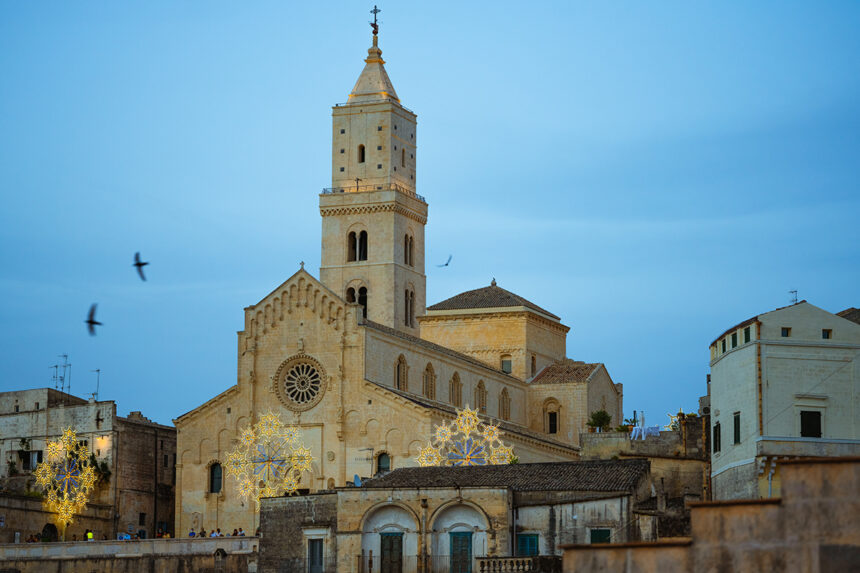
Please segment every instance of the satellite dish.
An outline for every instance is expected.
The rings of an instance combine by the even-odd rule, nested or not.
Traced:
[[[357,473],[356,475],[355,473],[353,482],[355,487],[361,487],[361,480]]]

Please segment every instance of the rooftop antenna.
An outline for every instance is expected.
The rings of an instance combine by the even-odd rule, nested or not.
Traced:
[[[59,357],[63,359],[63,364],[61,365],[63,369],[63,373],[60,377],[60,391],[65,393],[70,394],[71,390],[71,365],[68,361],[68,354],[59,355]]]
[[[93,396],[96,401],[98,400],[99,391],[100,379],[100,369],[91,370],[91,372],[93,372],[97,373],[97,386],[96,391],[93,395]]]
[[[374,21],[370,24],[373,30],[373,36],[377,36],[379,28],[377,18],[377,14],[381,12],[375,4],[374,7],[370,12],[374,17]]]
[[[58,383],[59,379],[58,370],[59,366],[60,365],[57,364],[50,366],[49,369],[54,369],[54,373],[52,375],[52,380],[54,384],[54,389],[58,391]]]
[[[796,290],[792,290],[788,291],[791,296],[791,300],[790,298],[792,304],[797,304],[798,300],[797,293],[799,292]]]

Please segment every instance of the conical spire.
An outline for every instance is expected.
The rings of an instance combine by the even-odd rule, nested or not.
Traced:
[[[374,31],[372,47],[368,50],[368,56],[365,60],[366,64],[348,98],[348,103],[360,103],[391,100],[399,102],[397,95],[384,67],[384,62],[381,57],[382,52],[378,45],[378,37]]]

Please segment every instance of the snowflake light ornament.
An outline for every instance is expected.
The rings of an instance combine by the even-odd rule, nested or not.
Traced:
[[[476,410],[467,407],[457,412],[457,418],[450,423],[437,426],[432,433],[430,444],[420,449],[416,460],[420,466],[455,466],[496,465],[510,463],[513,458],[513,448],[503,443],[497,426],[482,423]]]
[[[289,495],[296,493],[302,473],[309,470],[314,460],[311,451],[302,444],[300,428],[293,426],[284,426],[277,413],[268,412],[262,415],[256,425],[246,427],[241,433],[238,444],[228,456],[226,464],[227,474],[236,477],[238,495],[244,499],[253,498],[259,510],[260,498],[277,496],[282,494]]]
[[[70,427],[63,432],[62,437],[56,441],[49,442],[46,448],[47,454],[44,461],[38,464],[34,473],[38,484],[45,489],[45,504],[50,511],[56,513],[58,525],[64,530],[67,525],[73,521],[74,515],[79,514],[85,509],[87,501],[97,479],[94,468],[90,465],[88,448],[78,442],[76,432]]]

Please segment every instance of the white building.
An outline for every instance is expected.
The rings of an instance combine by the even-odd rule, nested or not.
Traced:
[[[860,455],[860,326],[855,308],[833,314],[802,301],[796,304],[753,317],[725,331],[710,346],[710,379],[712,486],[715,499],[754,499],[779,495],[779,460],[801,457]]]

